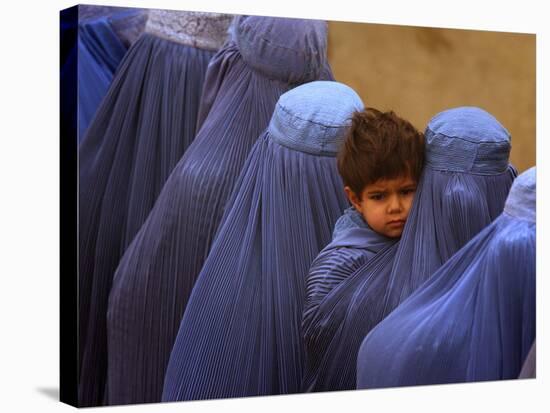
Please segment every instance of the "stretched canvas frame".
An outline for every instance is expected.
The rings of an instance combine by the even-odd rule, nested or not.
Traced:
[[[359,77],[363,70],[358,57],[362,53],[354,51],[353,46],[345,41],[347,35],[357,39],[358,33],[369,35],[376,42],[381,42],[386,33],[411,38],[411,44],[420,45],[426,54],[433,54],[449,58],[453,56],[454,36],[469,38],[477,35],[479,39],[497,38],[506,39],[504,43],[517,45],[529,60],[529,70],[517,79],[511,79],[511,84],[525,82],[516,86],[510,86],[509,93],[513,101],[524,103],[515,111],[522,111],[522,107],[527,108],[528,119],[524,122],[518,122],[519,115],[504,111],[500,118],[507,126],[507,121],[515,125],[509,127],[513,136],[527,137],[513,142],[512,162],[522,171],[534,164],[535,155],[534,126],[535,90],[534,51],[535,35],[396,26],[361,23],[331,22],[329,26],[329,61],[332,65],[336,79],[357,89],[365,103],[404,113],[415,120],[420,129],[427,120],[427,113],[436,114],[434,106],[418,112],[411,109],[418,105],[411,101],[411,96],[401,87],[386,90],[386,100],[383,90],[368,92],[371,83]],[[78,266],[78,205],[77,201],[78,181],[78,137],[71,125],[78,125],[78,108],[81,103],[78,97],[77,75],[62,79],[60,92],[62,109],[60,121],[61,187],[62,198],[67,199],[67,194],[73,194],[74,203],[61,202],[61,281],[60,285],[61,303],[61,348],[60,399],[69,404],[78,406],[78,334],[78,280],[75,276]],[[479,94],[451,96],[451,91],[461,90],[460,86],[449,80],[438,84],[429,82],[429,76],[423,75],[417,79],[419,90],[427,90],[427,86],[436,87],[446,84],[448,89],[444,89],[443,94],[449,93],[449,103],[461,100],[463,104],[489,104],[494,99],[494,112],[499,112],[499,96],[491,96],[491,87],[478,90]],[[78,6],[61,11],[61,21],[78,27]],[[479,64],[479,73],[491,73],[497,66],[490,57],[479,60],[473,59],[473,65]],[[76,45],[78,37],[74,34],[62,37],[60,47],[62,52]],[[373,70],[379,76],[396,62],[391,62],[384,68],[384,63],[378,58]],[[508,56],[495,50],[496,61],[505,61]],[[350,60],[357,62],[355,68],[345,72]],[[430,100],[427,96],[421,95],[418,100]],[[63,111],[63,107],[73,107],[73,111]],[[501,79],[505,79],[511,73],[503,73]],[[370,52],[379,56],[380,50]],[[397,92],[406,97],[401,100]],[[365,79],[373,78],[366,74]],[[411,79],[405,78],[410,85]],[[488,44],[492,44],[492,40],[487,40]]]

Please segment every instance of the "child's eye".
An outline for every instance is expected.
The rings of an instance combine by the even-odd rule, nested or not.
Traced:
[[[369,197],[370,199],[375,200],[382,200],[384,198],[384,194],[371,194]]]
[[[402,195],[409,195],[414,193],[415,191],[415,189],[413,188],[408,188],[406,189],[405,189],[401,191]]]

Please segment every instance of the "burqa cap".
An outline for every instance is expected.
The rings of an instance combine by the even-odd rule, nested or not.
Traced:
[[[514,181],[511,188],[504,207],[504,211],[509,215],[532,222],[536,222],[536,167],[532,167],[517,177]]]
[[[441,112],[431,119],[425,131],[426,154],[425,163],[433,169],[454,172],[465,172],[484,175],[490,175],[502,173],[507,169],[511,145],[511,138],[509,133],[492,115],[477,107],[459,107]]]
[[[276,105],[272,118],[268,127],[268,131],[273,140],[282,145],[296,150],[316,155],[335,156],[344,139],[347,130],[351,124],[352,113],[364,109],[361,99],[353,89],[341,83],[332,81],[316,81],[301,85],[281,95]]]
[[[245,62],[252,67],[269,78],[276,79],[289,83],[303,83],[317,79],[326,63],[327,59],[327,22],[318,20],[299,19],[253,16],[238,16],[231,27],[232,36]]]

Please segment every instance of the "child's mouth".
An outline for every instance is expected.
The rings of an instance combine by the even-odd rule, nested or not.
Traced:
[[[387,225],[391,227],[399,227],[404,225],[405,224],[405,220],[393,220],[388,222]]]

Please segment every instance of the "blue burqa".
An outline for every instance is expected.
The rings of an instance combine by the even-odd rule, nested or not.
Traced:
[[[80,364],[79,401],[81,406],[101,405],[105,400],[107,365],[107,332],[106,319],[108,299],[114,274],[122,254],[147,217],[173,168],[194,139],[200,97],[208,63],[214,54],[213,50],[200,49],[176,40],[165,38],[171,25],[165,26],[162,35],[153,30],[150,24],[163,17],[150,11],[145,31],[127,52],[79,148],[79,346]],[[221,24],[225,33],[232,16],[220,21],[213,17],[212,25]],[[175,26],[174,39],[185,34],[184,28]],[[195,27],[188,27],[194,33],[202,33]],[[201,22],[208,22],[208,17],[200,15]],[[187,12],[173,12],[176,18]]]
[[[299,84],[317,79],[326,63],[326,23],[321,21],[239,16],[231,29],[231,38],[210,63],[199,117],[200,129],[194,141],[175,167],[149,216],[122,258],[115,275],[108,310],[108,384],[111,403],[131,403],[160,401],[166,368],[188,298],[209,251],[229,196],[251,148],[267,125],[276,103],[282,93]]]
[[[300,330],[301,313],[305,295],[305,280],[310,264],[322,248],[329,242],[334,223],[348,205],[337,169],[335,155],[350,124],[352,112],[363,108],[361,100],[352,89],[338,82],[311,82],[288,92],[279,99],[268,128],[260,137],[248,158],[230,200],[212,249],[199,276],[180,326],[168,367],[162,401],[220,398],[291,393],[300,391],[304,351]]]
[[[368,335],[361,346],[358,357],[357,388],[369,388],[506,379],[517,379],[535,338],[536,200],[535,168],[531,168],[515,180],[501,215],[460,250],[426,282]]]
[[[463,245],[499,215],[516,172],[508,163],[511,146],[509,134],[495,118],[479,108],[461,107],[441,112],[430,121],[425,132],[425,164],[400,242],[383,247],[369,260],[358,268],[351,267],[339,283],[332,282],[329,291],[305,309],[303,331],[308,353],[308,363],[303,384],[304,391],[326,391],[355,389],[357,353],[364,336],[382,320],[428,278]]]

